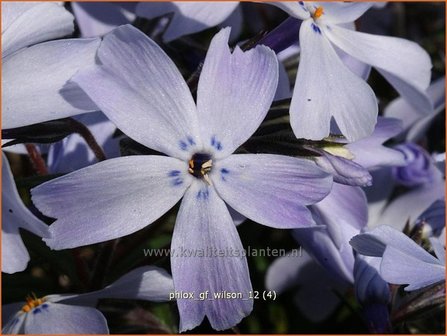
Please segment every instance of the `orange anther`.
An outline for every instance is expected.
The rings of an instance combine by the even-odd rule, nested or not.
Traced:
[[[39,298],[37,298],[33,293],[33,297],[28,296],[26,299],[26,304],[24,305],[23,306],[21,310],[26,313],[33,309],[34,308],[44,303],[45,299]]]
[[[322,16],[324,12],[323,11],[323,7],[321,6],[319,6],[315,11],[313,15],[313,18],[316,19],[317,19]]]

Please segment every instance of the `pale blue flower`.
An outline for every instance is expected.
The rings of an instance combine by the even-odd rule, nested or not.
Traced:
[[[385,109],[384,114],[389,117],[398,118],[403,121],[403,126],[405,133],[406,141],[416,142],[423,138],[436,117],[445,109],[445,77],[441,77],[431,84],[421,97],[414,97],[422,102],[417,105],[425,105],[424,101],[426,100],[431,108],[427,111],[410,104],[402,97],[397,98],[390,103]]]
[[[433,256],[403,233],[388,226],[384,225],[378,227],[371,231],[355,236],[350,242],[356,251],[364,255],[381,258],[380,269],[380,275],[386,281],[393,284],[407,285],[405,291],[411,291],[419,289],[445,280],[445,249],[437,238],[430,239],[436,257]]]
[[[269,268],[266,279],[266,288],[281,293],[294,286],[299,286],[295,296],[295,301],[303,315],[312,321],[317,322],[326,319],[336,308],[340,303],[339,296],[344,296],[350,287],[354,285],[358,294],[357,297],[366,312],[371,310],[371,304],[384,304],[386,309],[389,297],[389,293],[386,289],[387,284],[379,277],[374,276],[374,268],[370,261],[355,255],[353,250],[349,243],[350,239],[361,232],[367,225],[367,205],[365,196],[361,188],[334,183],[331,193],[319,203],[311,206],[313,215],[318,227],[297,229],[293,231],[293,236],[307,253],[303,255],[290,255],[277,259]]]
[[[199,80],[196,105],[182,76],[167,55],[149,38],[131,26],[122,26],[105,37],[97,53],[101,64],[76,75],[74,79],[118,128],[141,144],[164,153],[170,156],[130,156],[105,161],[43,184],[32,190],[33,201],[44,214],[58,219],[49,227],[55,238],[46,240],[50,248],[61,249],[96,243],[130,234],[143,228],[157,219],[182,199],[173,234],[171,249],[193,251],[213,247],[221,251],[229,248],[240,253],[243,248],[225,202],[238,212],[258,223],[276,228],[292,228],[312,226],[314,222],[306,206],[324,198],[330,190],[332,179],[309,160],[276,155],[248,154],[231,154],[252,135],[266,115],[275,93],[278,80],[278,66],[275,54],[266,46],[259,46],[246,52],[237,47],[231,52],[228,45],[230,29],[224,29],[213,38]],[[207,316],[213,329],[229,329],[250,313],[253,303],[248,297],[251,286],[246,258],[183,256],[171,254],[172,272],[176,291],[191,292],[197,297],[202,291],[241,293],[246,300],[178,300],[181,332],[194,328]]]
[[[290,111],[291,124],[297,138],[317,140],[327,137],[330,133],[330,120],[334,119],[344,136],[351,142],[369,135],[373,132],[377,117],[378,109],[375,94],[366,82],[348,69],[337,54],[339,49],[360,61],[376,68],[396,89],[400,94],[411,101],[416,92],[423,92],[429,86],[431,62],[427,53],[415,43],[400,38],[373,35],[354,31],[353,22],[372,6],[372,3],[300,2],[276,2],[272,4],[284,10],[290,15],[303,21],[300,28],[300,64],[298,69]]]
[[[135,20],[136,16],[134,12],[135,10],[136,3],[130,2],[72,2],[71,5],[82,37],[93,37],[102,36],[108,33],[117,27],[124,24],[131,23]]]
[[[343,147],[331,146],[324,147],[321,149],[309,147],[311,149],[322,155],[314,159],[317,165],[334,176],[334,181],[344,184],[358,186],[370,186],[372,183],[372,178],[369,171],[386,166],[400,166],[405,165],[405,159],[403,153],[395,149],[389,148],[383,145],[388,140],[398,134],[402,129],[400,121],[396,119],[379,117],[373,133],[368,137],[346,144],[347,141],[338,140],[337,143],[341,144],[345,144]],[[337,134],[337,130],[332,133]]]
[[[172,15],[172,19],[163,35],[164,42],[169,42],[183,36],[199,32],[211,27],[216,26],[225,22],[227,26],[230,20],[237,24],[233,25],[239,28],[241,19],[241,13],[238,7],[239,2],[228,1],[222,2],[211,2],[207,1],[193,2],[183,2],[141,2],[137,4],[135,11],[137,15],[148,19],[152,19],[158,17],[168,14]],[[231,15],[236,18],[230,19]]]
[[[98,159],[88,145],[83,137],[78,134],[71,134],[62,140],[51,145],[48,150],[47,166],[51,173],[67,173],[87,166],[96,163]],[[112,158],[120,156],[120,151],[119,142],[122,137],[114,136],[117,127],[101,112],[95,112],[74,117],[77,121],[83,123],[89,130],[94,137],[99,146],[103,149],[106,158]]]
[[[2,272],[9,273],[13,273],[22,271],[26,269],[30,257],[20,235],[20,228],[24,229],[33,233],[40,237],[44,237],[48,238],[50,235],[47,225],[37,218],[23,203],[17,190],[14,180],[6,155],[2,151]]]
[[[294,255],[290,254],[286,256],[278,258],[271,264],[267,272],[265,283],[268,290],[274,290],[278,296],[292,289],[296,289],[292,292],[294,302],[300,311],[306,318],[315,323],[320,322],[328,318],[336,309],[340,304],[340,296],[344,295],[349,287],[349,283],[342,280],[330,272],[316,261],[308,254],[304,252],[303,255]]]
[[[4,325],[2,330],[2,334],[109,334],[106,318],[95,307],[100,299],[104,298],[127,299],[133,299],[160,302],[169,300],[169,295],[174,291],[171,276],[164,270],[156,267],[144,266],[133,270],[120,278],[110,285],[100,290],[82,294],[47,295],[41,298],[30,297],[25,301],[2,306],[2,316]]]
[[[398,183],[410,187],[414,187],[432,183],[435,178],[437,171],[432,158],[426,150],[419,146],[413,143],[404,143],[393,147],[403,153],[405,157],[405,165],[398,167],[393,167],[393,171],[394,177]]]
[[[374,227],[378,225],[388,225],[402,231],[407,222],[411,229],[415,224],[417,220],[426,209],[436,201],[445,199],[445,183],[444,172],[439,171],[432,161],[430,164],[434,169],[430,168],[430,173],[431,177],[429,181],[400,194],[396,197],[390,200],[391,193],[392,193],[396,184],[391,168],[380,171],[374,176],[375,182],[373,186],[366,189],[369,201],[370,227]]]
[[[58,3],[40,2],[3,2],[2,7],[2,129],[14,128],[65,117],[96,110],[97,108],[77,86],[67,86],[67,82],[80,68],[94,64],[94,57],[100,41],[96,39],[69,39],[45,42],[45,41],[70,35],[74,31],[73,16]]]

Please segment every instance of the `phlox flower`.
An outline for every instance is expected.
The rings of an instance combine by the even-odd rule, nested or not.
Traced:
[[[167,14],[171,14],[172,18],[166,30],[163,34],[163,41],[167,43],[183,36],[199,32],[208,28],[221,24],[231,16],[235,16],[235,20],[240,26],[241,14],[238,9],[239,2],[226,1],[224,2],[211,2],[207,1],[191,2],[173,1],[175,2],[141,2],[137,4],[135,11],[137,15],[149,19],[159,17]]]
[[[409,187],[413,187],[431,183],[436,177],[438,170],[434,164],[434,160],[431,158],[430,154],[421,147],[413,143],[404,143],[396,146],[394,148],[402,152],[405,157],[405,165],[397,167],[393,167],[393,174],[396,181],[400,184]]]
[[[353,283],[354,254],[352,249],[349,244],[349,240],[363,229],[367,224],[367,204],[366,197],[361,188],[334,183],[331,191],[328,196],[321,201],[311,206],[312,214],[318,226],[310,228],[297,229],[293,231],[293,236],[304,249],[326,269],[335,277],[337,277],[342,281]]]
[[[101,64],[77,74],[73,79],[123,132],[141,144],[164,153],[169,156],[130,156],[108,160],[45,183],[32,190],[32,200],[44,214],[58,219],[49,227],[54,237],[45,241],[51,248],[60,249],[96,243],[130,234],[152,223],[182,199],[171,243],[171,251],[189,251],[188,256],[171,253],[171,262],[175,291],[190,292],[197,298],[202,291],[242,293],[244,299],[193,300],[182,298],[177,301],[181,317],[180,331],[195,328],[207,316],[213,328],[221,330],[234,326],[252,310],[253,301],[247,297],[251,287],[246,257],[213,257],[190,255],[198,249],[205,250],[212,248],[222,251],[232,249],[241,255],[243,247],[226,204],[241,214],[261,224],[277,228],[294,228],[312,226],[314,222],[306,206],[324,198],[330,190],[333,179],[309,160],[276,155],[250,154],[231,154],[252,135],[266,115],[274,96],[278,80],[278,66],[275,54],[268,47],[260,46],[245,52],[237,47],[231,52],[228,45],[230,29],[224,29],[213,38],[206,57],[198,85],[196,105],[183,78],[171,60],[153,41],[132,26],[122,26],[105,37],[98,51]]]
[[[45,42],[51,39],[60,38],[71,34],[74,29],[73,16],[58,3],[26,2],[5,2],[1,4],[2,10],[2,129],[19,127],[96,110],[97,108],[77,86],[65,84],[81,67],[94,64],[94,57],[100,41],[96,39],[68,39]]]
[[[416,224],[423,224],[423,233],[429,237],[433,236],[438,237],[443,241],[445,241],[442,236],[445,235],[445,199],[441,200],[438,200],[432,203],[419,217]]]
[[[393,118],[389,118],[379,117],[373,132],[370,136],[361,139],[347,144],[346,140],[334,139],[334,146],[329,145],[321,149],[309,147],[309,149],[315,151],[321,155],[314,159],[317,165],[334,176],[334,181],[344,184],[358,186],[370,186],[372,182],[372,178],[370,172],[381,167],[392,166],[400,166],[405,165],[405,158],[402,152],[398,150],[384,146],[385,142],[401,132],[402,128],[401,121]],[[335,145],[344,143],[343,147]],[[337,135],[337,130],[332,133]]]
[[[102,36],[108,33],[120,25],[131,23],[135,20],[136,16],[134,12],[135,10],[136,3],[128,2],[72,2],[71,5],[82,37],[93,37]]]
[[[380,259],[356,254],[354,269],[354,287],[356,299],[362,305],[362,314],[367,323],[369,331],[376,333],[390,333],[392,330],[390,319],[389,305],[391,300],[391,292],[388,283],[380,276]]]
[[[51,173],[67,173],[87,166],[97,162],[97,158],[91,149],[87,144],[84,138],[78,134],[71,134],[60,141],[51,145],[48,150],[47,165]],[[103,150],[106,158],[111,158],[120,156],[120,150],[119,145],[120,137],[113,137],[117,127],[101,112],[94,112],[74,117],[76,120],[84,124],[89,130]]]
[[[389,225],[401,231],[408,222],[411,229],[415,224],[418,218],[435,202],[439,200],[445,200],[445,181],[444,172],[439,169],[433,160],[429,160],[420,153],[418,160],[407,166],[395,168],[390,168],[377,171],[374,175],[374,179],[375,183],[371,187],[366,189],[369,205],[370,227],[375,227],[382,224]],[[406,181],[408,185],[413,185],[407,191],[390,200],[390,197],[398,181]],[[400,180],[396,180],[396,173],[398,174]]]
[[[168,301],[169,295],[173,290],[173,284],[171,276],[163,269],[149,266],[145,266],[133,270],[120,278],[110,285],[98,291],[80,294],[47,295],[41,298],[33,297],[28,297],[26,302],[19,302],[2,306],[4,325],[1,333],[8,334],[109,334],[106,318],[95,307],[99,299],[105,298],[124,299],[133,299],[159,302]]]
[[[30,257],[24,244],[21,238],[19,229],[22,228],[35,234],[40,237],[44,237],[48,238],[50,235],[48,226],[31,213],[31,212],[23,203],[17,190],[14,180],[6,155],[2,153],[2,272],[9,273],[13,273],[22,271],[26,269]]]
[[[373,132],[377,117],[378,109],[375,94],[366,82],[348,69],[340,58],[339,53],[346,53],[360,61],[376,68],[396,89],[403,96],[410,99],[415,92],[425,91],[430,82],[431,61],[427,53],[415,43],[399,38],[374,35],[353,31],[352,23],[371,7],[372,3],[325,3],[296,1],[271,3],[282,9],[292,16],[303,21],[299,33],[300,49],[300,61],[290,108],[291,125],[297,138],[319,140],[329,135],[331,118],[335,120],[342,134],[351,142],[367,136]]]
[[[405,133],[405,137],[407,141],[416,142],[425,136],[427,131],[434,120],[445,108],[445,77],[442,77],[433,82],[428,88],[420,100],[427,99],[432,108],[427,112],[426,110],[420,109],[410,104],[402,97],[397,98],[388,104],[383,114],[388,117],[397,118],[402,120]]]
[[[445,280],[445,248],[442,246],[441,241],[434,237],[430,239],[436,257],[433,256],[403,233],[389,226],[383,225],[371,231],[358,235],[351,239],[350,243],[356,251],[364,255],[381,258],[380,269],[380,274],[383,279],[389,283],[402,285],[409,284],[405,288],[406,291],[411,291],[437,283]]]
[[[353,250],[349,243],[350,239],[361,232],[367,226],[367,204],[365,194],[360,188],[334,183],[331,193],[321,201],[311,206],[312,213],[318,226],[309,228],[297,229],[293,231],[294,238],[306,252],[305,256],[290,255],[277,259],[269,268],[266,279],[266,288],[280,292],[284,292],[287,288],[299,285],[295,295],[297,305],[304,316],[315,322],[324,320],[334,311],[340,302],[339,295],[345,295],[349,287],[354,286],[361,296],[357,296],[365,309],[369,309],[369,304],[373,302],[388,303],[389,295],[386,284],[379,276],[374,276],[375,270],[369,263],[355,255]],[[358,265],[362,265],[360,272]]]
[[[344,294],[348,288],[349,283],[341,280],[329,272],[307,253],[303,253],[303,255],[296,256],[290,254],[276,259],[270,266],[267,272],[265,283],[267,289],[276,291],[278,295],[282,294],[293,289],[293,301],[304,316],[311,321],[315,323],[320,322],[328,318],[335,310],[340,303],[339,296]]]

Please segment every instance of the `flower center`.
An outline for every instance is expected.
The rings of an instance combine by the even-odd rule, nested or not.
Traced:
[[[32,296],[28,296],[26,299],[26,303],[21,309],[22,311],[26,313],[35,308],[41,305],[45,302],[45,299],[43,298],[37,298],[33,293]]]
[[[324,13],[323,7],[322,6],[318,6],[315,10],[312,15],[312,18],[315,20],[321,17]]]
[[[210,154],[204,153],[195,153],[188,162],[189,166],[188,170],[190,174],[197,178],[202,178],[210,184],[211,184],[208,175],[212,168],[212,157]]]

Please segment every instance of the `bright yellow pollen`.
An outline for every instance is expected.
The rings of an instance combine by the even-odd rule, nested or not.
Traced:
[[[32,296],[28,296],[26,299],[26,301],[27,303],[23,306],[21,310],[26,313],[33,309],[34,308],[44,303],[46,299],[42,298],[37,298],[33,292]]]
[[[313,18],[316,19],[320,18],[324,13],[323,11],[323,7],[321,6],[319,6],[315,11],[313,15]]]
[[[345,147],[337,146],[324,146],[323,149],[327,152],[333,155],[347,159],[351,160],[354,159],[354,155]]]

